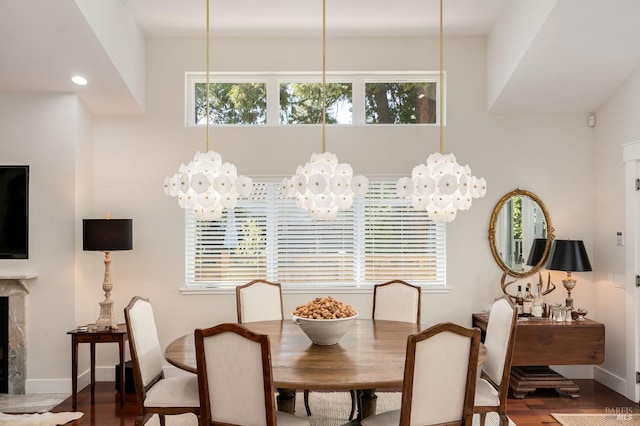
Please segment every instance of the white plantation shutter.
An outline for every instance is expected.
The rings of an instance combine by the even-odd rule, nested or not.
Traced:
[[[379,282],[399,278],[412,283],[434,284],[444,286],[445,282],[445,226],[429,220],[424,212],[416,211],[408,201],[397,198],[395,183],[384,182],[371,185],[367,197],[367,201],[364,207],[364,221],[365,225],[364,236],[364,269],[366,282]]]
[[[428,220],[425,213],[414,211],[408,200],[399,200],[395,192],[395,181],[372,181],[366,197],[356,197],[353,208],[339,213],[336,221],[312,221],[308,212],[297,208],[294,201],[280,197],[280,182],[254,182],[254,190],[250,197],[240,199],[234,211],[225,210],[222,220],[217,222],[196,221],[191,211],[186,212],[186,280],[188,288],[236,286],[257,278],[283,283],[283,287],[355,287],[383,282],[392,279],[403,279],[415,284],[433,287],[445,287],[445,225]]]

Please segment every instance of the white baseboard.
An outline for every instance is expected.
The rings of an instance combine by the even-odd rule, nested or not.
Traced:
[[[614,374],[598,366],[593,366],[594,375],[594,379],[620,394],[628,398],[626,394],[627,385],[625,379]]]
[[[71,378],[49,379],[35,379],[27,380],[25,387],[26,394],[49,393],[66,393],[71,394],[72,388]],[[115,382],[115,366],[97,366],[95,372],[96,382],[102,381]],[[78,390],[81,390],[90,384],[90,372],[88,368],[87,371],[79,372],[78,377]],[[173,377],[190,373],[184,371],[173,366],[169,365],[164,367],[165,377]]]

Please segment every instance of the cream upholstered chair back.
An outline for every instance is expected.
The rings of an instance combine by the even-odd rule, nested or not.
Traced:
[[[374,285],[373,319],[387,320],[420,323],[421,288],[400,280],[394,280],[383,284]]]
[[[128,328],[128,336],[131,351],[135,351],[135,356],[132,356],[132,363],[138,363],[142,385],[145,388],[160,375],[161,376],[163,372],[163,357],[158,335],[152,306],[149,300],[138,297],[134,297],[129,305],[125,310],[125,317]]]
[[[165,379],[163,372],[163,356],[158,337],[152,306],[149,300],[135,295],[124,310],[129,344],[136,395],[137,414],[135,421],[136,426],[143,426],[151,415],[157,414],[161,425],[165,425],[165,416],[190,413],[198,415],[200,409],[197,378],[195,374],[182,375]]]
[[[505,375],[505,368],[510,368],[510,364],[513,348],[513,342],[517,318],[517,313],[513,304],[505,297],[501,297],[493,302],[488,321],[484,344],[487,350],[487,357],[482,367],[483,373],[493,382],[499,387],[505,378],[509,378],[509,374]]]
[[[225,323],[208,329],[195,329],[195,337],[198,377],[201,405],[201,424],[221,423],[239,425],[276,425],[276,413],[270,356],[270,345],[268,336],[254,333],[239,324]]]
[[[450,422],[472,425],[473,408],[480,336],[480,330],[467,328],[451,323],[440,323],[420,333],[408,337],[407,350],[400,417],[400,425],[429,425]]]
[[[245,323],[258,321],[275,320],[283,320],[283,311],[281,287],[279,283],[274,283],[263,280],[254,280],[244,285],[236,287],[237,315],[238,323]]]

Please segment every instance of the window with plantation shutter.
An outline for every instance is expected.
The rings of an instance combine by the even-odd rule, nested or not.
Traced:
[[[445,287],[445,224],[430,221],[423,212],[414,211],[409,200],[397,199],[394,180],[371,180],[367,196],[355,198],[352,210],[340,211],[336,221],[312,221],[308,212],[297,208],[294,200],[281,198],[279,181],[254,181],[254,190],[250,196],[239,200],[234,211],[225,210],[222,220],[213,222],[195,220],[192,212],[186,210],[186,288],[203,288],[232,287],[259,278],[281,283],[284,288],[343,287],[363,287],[397,278],[419,285],[437,288]]]

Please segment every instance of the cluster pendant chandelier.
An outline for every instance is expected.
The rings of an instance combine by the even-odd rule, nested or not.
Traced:
[[[210,67],[210,30],[209,17],[210,13],[209,0],[206,0],[206,140],[206,153],[197,152],[193,160],[186,164],[181,164],[178,173],[164,178],[164,186],[165,194],[171,196],[177,196],[179,206],[185,209],[192,209],[197,220],[219,220],[225,208],[234,210],[239,196],[246,196],[251,193],[253,184],[250,178],[243,176],[238,176],[236,167],[233,163],[223,162],[220,154],[209,149],[210,117],[210,83],[209,79]]]
[[[443,69],[443,0],[440,0],[440,58],[439,83],[440,87],[439,106],[439,127],[440,151],[430,155],[425,164],[421,164],[413,168],[411,178],[405,177],[400,179],[397,183],[397,193],[400,198],[410,197],[414,208],[421,211],[426,211],[427,215],[431,220],[439,222],[450,222],[454,220],[458,210],[466,210],[470,208],[474,198],[482,198],[486,193],[486,182],[484,178],[478,178],[472,175],[469,165],[462,166],[458,164],[453,153],[443,154],[443,118],[443,91],[444,74]]]
[[[334,153],[326,152],[326,0],[323,0],[322,25],[322,154],[313,153],[310,160],[303,166],[299,166],[292,178],[285,178],[282,183],[282,194],[287,198],[295,198],[297,207],[309,211],[312,219],[321,221],[336,220],[339,209],[348,209],[352,206],[354,196],[367,194],[368,186],[368,179],[363,176],[353,176],[352,167],[347,163],[339,163],[337,157]]]

